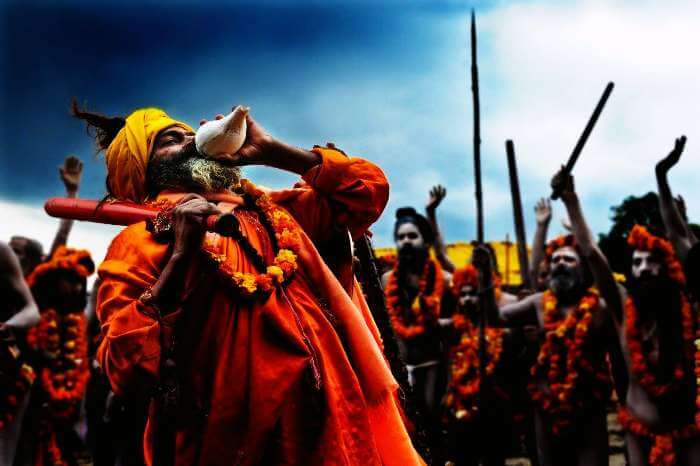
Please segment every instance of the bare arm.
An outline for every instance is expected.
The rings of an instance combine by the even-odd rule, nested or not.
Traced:
[[[536,227],[531,258],[530,268],[531,282],[534,286],[538,281],[538,273],[540,264],[545,256],[544,252],[548,228],[552,214],[551,207],[549,199],[542,198],[537,204],[535,208]]]
[[[478,246],[473,250],[472,263],[479,273],[479,288],[483,294],[479,304],[485,306],[486,314],[486,323],[490,326],[495,326],[518,327],[524,325],[532,324],[537,325],[537,312],[536,303],[541,294],[532,295],[522,300],[499,308],[498,304],[495,299],[495,295],[493,287],[493,274],[491,257],[488,249],[482,246]]]
[[[435,254],[443,269],[451,273],[455,271],[455,266],[452,261],[448,257],[445,244],[440,231],[436,216],[436,212],[437,208],[446,195],[446,189],[440,185],[436,185],[431,190],[429,194],[429,199],[426,205],[426,211],[427,217],[433,229],[435,238],[434,245]]]
[[[622,301],[614,277],[606,259],[593,239],[582,212],[579,200],[574,189],[573,177],[569,175],[564,175],[561,170],[552,180],[552,187],[562,193],[561,198],[565,205],[571,223],[572,231],[580,250],[590,267],[595,282],[601,294],[607,303],[607,307],[611,310],[613,317],[618,323],[622,321]]]
[[[668,172],[679,160],[684,148],[686,140],[686,136],[682,136],[675,141],[674,149],[663,159],[656,164],[656,175],[660,205],[660,210],[666,232],[680,260],[684,261],[691,247],[698,241],[688,227],[682,216],[677,203],[672,194],[668,180]]]
[[[19,298],[18,302],[20,307],[18,312],[5,322],[7,326],[15,328],[27,328],[35,326],[39,321],[39,312],[29,289],[24,279],[19,262],[11,249],[4,243],[0,243],[0,279],[6,283],[8,290]]]
[[[59,168],[60,177],[63,182],[66,189],[66,196],[70,198],[76,198],[79,188],[83,164],[78,157],[70,156],[67,157],[63,166]],[[59,246],[65,246],[74,222],[72,219],[60,219],[59,227],[52,243],[49,255],[50,258]]]
[[[541,299],[542,293],[536,293],[519,301],[503,306],[499,310],[499,319],[502,325],[508,327],[517,327],[529,325],[537,325],[537,302]]]

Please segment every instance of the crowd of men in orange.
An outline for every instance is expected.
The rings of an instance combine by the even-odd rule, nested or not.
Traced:
[[[387,308],[409,372],[409,380],[434,463],[502,465],[515,452],[529,456],[533,465],[605,465],[609,463],[608,409],[614,400],[619,421],[625,431],[626,459],[630,465],[700,465],[700,327],[698,321],[698,244],[678,200],[673,198],[666,176],[682,154],[686,137],[680,137],[671,152],[656,167],[662,225],[636,225],[626,234],[630,268],[624,276],[614,274],[587,226],[571,175],[561,171],[552,178],[552,189],[559,192],[567,213],[569,234],[545,241],[552,211],[549,200],[542,199],[535,208],[537,227],[529,266],[536,289],[503,290],[494,253],[487,245],[475,245],[471,263],[457,267],[448,259],[434,213],[447,192],[440,185],[431,189],[425,217],[409,207],[397,210],[394,234],[398,255],[384,259],[384,279]],[[482,324],[484,339],[479,341]]]
[[[89,252],[66,247],[72,221],[62,220],[51,250],[45,255],[39,242],[18,236],[0,245],[0,319],[0,463],[10,465],[144,464],[169,465],[327,464],[334,465],[502,464],[521,444],[534,465],[608,465],[607,409],[615,399],[624,430],[629,465],[700,465],[700,325],[698,315],[700,253],[695,238],[668,185],[667,174],[683,154],[684,136],[656,167],[663,228],[635,225],[627,235],[631,268],[623,281],[614,275],[589,230],[570,175],[559,171],[552,180],[568,213],[570,234],[546,241],[551,212],[549,201],[541,200],[535,209],[537,225],[530,264],[536,289],[503,289],[494,255],[486,243],[475,246],[470,264],[453,264],[447,256],[435,213],[446,192],[440,185],[431,190],[425,217],[411,207],[397,210],[394,232],[397,252],[393,260],[380,261],[385,309],[367,301],[350,248],[383,212],[390,188],[380,168],[365,160],[348,156],[332,145],[304,151],[275,140],[249,115],[246,145],[227,160],[210,160],[194,150],[194,130],[157,109],[140,109],[123,119],[74,108],[73,113],[95,131],[99,149],[106,151],[108,193],[112,199],[156,206],[168,215],[168,235],[159,236],[143,222],[128,227],[113,240],[91,293],[86,280],[96,269]],[[291,189],[269,192],[240,177],[239,165],[263,164],[298,174],[302,180]],[[231,238],[207,231],[206,216],[231,212],[239,222]],[[71,156],[59,172],[70,197],[77,195],[82,164]],[[399,344],[402,372],[385,354],[390,340]],[[391,329],[376,326],[383,312]]]

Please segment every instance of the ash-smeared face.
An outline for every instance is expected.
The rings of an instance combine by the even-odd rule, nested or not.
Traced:
[[[467,311],[471,311],[475,309],[478,303],[478,292],[475,286],[468,285],[464,285],[459,289],[458,302],[460,308],[463,312]]]
[[[426,248],[425,240],[418,227],[414,223],[407,222],[403,223],[397,228],[395,238],[396,246],[400,253],[401,251],[406,249],[421,250]]]
[[[195,192],[203,194],[220,191],[230,188],[239,182],[241,175],[240,168],[227,165],[217,160],[205,157],[198,152],[195,145],[194,134],[180,127],[171,127],[158,134],[147,169],[147,182],[149,195],[153,196],[166,189],[183,190],[189,192]]]
[[[550,262],[549,287],[556,295],[561,295],[571,293],[579,290],[583,285],[583,275],[580,256],[573,247],[568,246],[557,249],[553,254]]]
[[[637,249],[633,251],[631,272],[633,277],[641,282],[654,279],[660,276],[663,265],[661,259],[654,253]]]

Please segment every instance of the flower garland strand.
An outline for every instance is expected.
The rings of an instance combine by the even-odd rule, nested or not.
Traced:
[[[482,380],[479,371],[479,334],[478,330],[467,317],[457,313],[453,318],[455,329],[461,332],[460,341],[452,351],[451,364],[451,379],[448,388],[445,403],[455,419],[466,422],[472,420],[478,412],[478,395]],[[503,340],[504,330],[500,328],[487,328],[485,333],[486,341],[486,365],[485,372],[488,379],[492,378],[501,359],[503,348]],[[506,393],[498,390],[499,394],[503,395]]]
[[[14,421],[18,408],[24,400],[36,376],[32,368],[26,364],[22,364],[7,371],[3,371],[0,380],[0,432]]]
[[[618,418],[623,427],[635,435],[649,438],[654,442],[650,452],[649,461],[650,466],[666,466],[675,465],[677,461],[674,444],[700,435],[700,322],[696,322],[693,316],[693,310],[685,293],[681,290],[681,318],[683,344],[686,352],[685,359],[693,365],[696,387],[694,423],[673,430],[660,432],[651,429],[632,415],[624,406],[618,409]],[[657,398],[667,395],[679,388],[688,375],[681,358],[674,368],[672,380],[664,384],[659,383],[649,369],[649,364],[641,342],[637,310],[632,299],[628,297],[625,303],[624,316],[624,330],[631,361],[631,371],[649,396]],[[635,225],[628,236],[628,244],[635,249],[657,252],[663,257],[669,277],[682,288],[686,282],[682,267],[676,256],[671,243],[664,239],[653,235],[643,226]]]
[[[86,332],[86,317],[83,312],[75,312],[60,316],[53,308],[42,311],[39,324],[27,333],[27,342],[29,346],[46,354],[48,362],[46,366],[41,369],[39,376],[41,386],[48,399],[48,408],[52,419],[59,420],[69,420],[78,414],[79,408],[84,395],[89,375]]]
[[[402,302],[401,291],[398,282],[398,262],[394,267],[387,284],[385,294],[387,308],[393,329],[399,337],[405,340],[411,339],[425,333],[427,324],[435,322],[439,318],[441,301],[444,287],[441,267],[437,260],[427,257],[419,282],[419,290],[410,307],[410,318],[407,318]],[[428,281],[432,274],[432,283]],[[428,290],[432,290],[430,294],[426,294]]]
[[[543,293],[544,325],[546,333],[545,340],[540,349],[536,363],[531,370],[532,380],[529,385],[528,389],[534,402],[552,417],[552,433],[559,435],[572,425],[572,418],[576,411],[584,408],[584,399],[580,395],[577,399],[577,389],[584,386],[593,393],[595,398],[603,400],[610,391],[610,380],[607,368],[603,361],[595,361],[586,349],[593,315],[598,310],[599,300],[598,291],[589,289],[579,302],[576,308],[565,318],[559,309],[556,296],[549,290]],[[547,382],[547,389],[542,389],[536,382],[544,378]]]
[[[688,425],[681,428],[665,432],[659,432],[651,430],[644,424],[638,420],[624,407],[620,407],[618,411],[618,419],[623,428],[637,436],[651,438],[653,441],[653,445],[650,451],[649,462],[649,466],[672,466],[676,464],[676,452],[674,446],[676,442],[690,439],[698,435],[700,429],[695,425]]]
[[[226,283],[240,296],[247,299],[264,299],[277,287],[281,286],[290,280],[298,268],[297,257],[300,249],[301,239],[299,228],[293,219],[286,211],[274,204],[268,195],[247,180],[242,180],[241,185],[244,195],[245,205],[261,213],[261,223],[272,230],[274,244],[278,250],[272,264],[267,266],[263,273],[236,272],[228,261],[226,255],[220,253],[215,242],[208,237],[203,247],[203,251],[216,268],[221,279]],[[239,241],[248,241],[244,236],[240,235]],[[253,248],[248,244],[248,249],[254,252]]]
[[[628,297],[625,302],[624,315],[625,323],[624,330],[631,361],[631,371],[644,389],[652,398],[659,398],[676,390],[683,382],[686,377],[682,356],[677,361],[673,371],[673,379],[667,383],[659,383],[650,369],[648,360],[642,345],[641,334],[639,327],[637,310],[632,299]],[[682,338],[684,343],[684,348],[692,350],[695,338],[692,311],[691,306],[685,294],[681,293]],[[690,351],[687,357],[689,361],[694,359],[694,355]]]

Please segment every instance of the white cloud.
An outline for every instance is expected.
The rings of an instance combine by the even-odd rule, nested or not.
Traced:
[[[569,155],[606,82],[612,80],[616,87],[575,169],[577,185],[585,200],[600,197],[610,202],[584,206],[596,231],[607,228],[608,207],[629,194],[639,194],[655,189],[653,165],[672,148],[674,138],[684,133],[689,136],[687,153],[671,176],[674,188],[688,198],[691,217],[700,215],[700,204],[692,202],[700,195],[700,186],[688,175],[700,170],[700,158],[693,157],[694,137],[700,134],[700,89],[697,84],[700,62],[695,57],[695,45],[700,37],[697,26],[700,15],[700,5],[696,2],[608,2],[590,0],[560,4],[532,2],[504,6],[490,11],[480,21],[481,31],[490,43],[490,62],[499,76],[500,105],[485,115],[485,144],[496,151],[507,137],[515,139],[521,176],[529,183],[535,183],[541,193],[556,169]],[[523,190],[532,191],[526,182]]]
[[[3,220],[0,224],[0,239],[8,242],[13,235],[24,236],[38,240],[43,246],[45,253],[48,253],[59,224],[59,220],[48,216],[40,205],[25,204],[0,198],[0,210]],[[68,246],[89,250],[96,265],[103,260],[110,242],[123,227],[95,224],[84,222],[75,222],[72,230],[68,239]],[[89,281],[95,280],[94,274]]]

